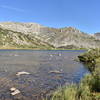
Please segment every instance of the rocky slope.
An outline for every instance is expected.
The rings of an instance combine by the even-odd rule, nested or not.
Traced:
[[[51,44],[45,43],[46,42],[40,40],[29,34],[24,34],[20,32],[17,32],[10,30],[0,28],[0,49],[15,49],[22,48],[20,49],[24,48],[29,49],[29,48],[38,49],[51,49],[54,47],[50,45]]]
[[[100,32],[96,33],[94,35],[95,38],[100,40]]]
[[[96,36],[92,36],[80,31],[75,28],[71,27],[59,28],[60,29],[46,27],[39,24],[33,23],[26,23],[8,22],[4,22],[0,23],[0,46],[1,48],[4,47],[6,48],[7,47],[27,48],[48,49],[61,48],[68,49],[85,48],[100,48],[100,41]]]

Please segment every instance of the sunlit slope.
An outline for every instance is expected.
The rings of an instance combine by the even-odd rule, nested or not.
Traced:
[[[86,33],[82,32],[79,30],[75,28],[71,27],[59,28],[60,29],[54,28],[52,28],[46,27],[42,25],[34,23],[27,23],[9,22],[2,22],[4,23],[0,23],[0,36],[1,40],[0,41],[1,47],[10,47],[31,48],[48,49],[60,48],[65,49],[71,49],[88,48],[100,48],[100,39],[96,38],[94,35],[90,35]]]

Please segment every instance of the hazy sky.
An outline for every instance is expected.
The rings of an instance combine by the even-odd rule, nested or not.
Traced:
[[[82,31],[90,33],[99,32],[100,32],[100,0],[0,0],[0,21],[8,21],[25,22],[32,22],[39,23],[46,26],[54,27],[58,28],[59,27],[66,27],[70,26],[75,27],[81,30]]]

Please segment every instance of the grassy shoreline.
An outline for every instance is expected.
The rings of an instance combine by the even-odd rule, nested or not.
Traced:
[[[100,67],[100,49],[94,49],[90,50],[87,52],[78,56],[78,57],[80,61],[81,62],[86,65],[88,66],[86,67],[90,70],[89,71],[93,72],[97,67]]]
[[[90,71],[91,73],[87,75],[85,75],[85,77],[80,81],[79,85],[74,84],[62,87],[57,90],[53,93],[51,99],[49,100],[100,100],[100,50],[98,49],[95,49],[91,50],[85,53],[78,56],[79,60],[86,65],[87,65],[87,67]]]
[[[67,49],[61,48],[63,49],[59,48],[23,48],[11,47],[0,47],[0,50],[88,50],[86,49],[80,49],[82,48],[78,49]]]

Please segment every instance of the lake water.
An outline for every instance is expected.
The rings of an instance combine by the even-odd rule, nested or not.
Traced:
[[[45,96],[43,95],[48,94],[56,88],[65,84],[72,83],[78,83],[80,80],[84,75],[84,74],[88,73],[87,69],[80,63],[75,61],[74,59],[80,54],[86,51],[81,50],[66,50],[62,51],[58,50],[52,51],[42,51],[24,50],[0,50],[0,100],[40,100],[40,97]],[[13,86],[14,87],[20,91],[20,93],[15,95],[11,95],[12,91],[10,90]],[[30,73],[28,75],[22,74],[24,75],[15,75],[19,72],[23,72],[22,71]]]

